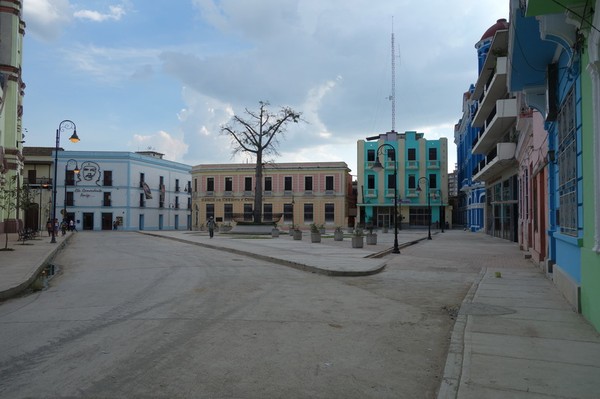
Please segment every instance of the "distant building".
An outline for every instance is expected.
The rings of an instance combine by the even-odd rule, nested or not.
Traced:
[[[306,229],[313,223],[332,229],[339,226],[346,226],[354,221],[351,214],[352,198],[352,181],[347,164],[343,162],[311,162],[307,163],[283,163],[265,164],[263,172],[263,221],[278,223],[280,227],[290,227],[294,225]],[[193,229],[200,229],[204,227],[208,218],[213,216],[218,224],[235,225],[236,221],[253,221],[255,185],[255,164],[202,164],[192,167],[193,191]]]
[[[22,189],[28,191],[33,201],[28,209],[22,209],[23,213],[24,227],[29,229],[38,230],[45,230],[47,220],[51,218],[52,188],[53,154],[55,147],[24,147],[23,150],[24,163]]]
[[[58,170],[56,214],[59,220],[75,220],[78,230],[110,230],[116,227],[120,230],[186,230],[191,228],[191,166],[163,159],[163,154],[151,151],[136,152],[88,151],[58,151]]]
[[[399,226],[427,226],[429,222],[429,205],[431,205],[431,224],[438,227],[442,223],[451,222],[451,213],[448,209],[447,139],[431,140],[425,139],[424,134],[411,131],[399,133],[393,131],[374,137],[372,141],[359,140],[357,144],[358,188],[358,197],[359,219],[361,223],[381,227],[393,227],[394,211],[394,192],[397,187]],[[383,168],[379,173],[372,168],[378,158]],[[397,176],[393,175],[397,167]]]

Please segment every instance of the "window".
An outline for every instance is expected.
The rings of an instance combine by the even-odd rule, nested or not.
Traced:
[[[313,180],[312,176],[305,176],[304,181],[304,190],[307,191],[312,191],[313,189]]]
[[[387,188],[389,189],[393,189],[396,187],[396,183],[395,174],[389,174],[387,177]]]
[[[233,204],[224,204],[224,221],[228,222],[233,220]]]
[[[104,192],[103,195],[103,206],[111,206],[111,193],[109,192]]]
[[[179,198],[177,195],[175,198],[175,209],[179,209],[180,205],[179,202]]]
[[[293,223],[293,204],[291,203],[285,203],[283,209],[283,221],[286,222]]]
[[[395,160],[395,150],[389,149],[387,151],[387,160],[390,161],[394,162]]]
[[[368,150],[367,151],[367,161],[370,162],[375,162],[375,151],[376,150],[370,149]]]
[[[332,203],[327,203],[323,206],[325,206],[325,222],[328,222],[333,223],[335,219],[335,205]]]
[[[429,160],[437,160],[437,148],[430,148],[428,149],[429,155]]]
[[[284,190],[287,191],[291,191],[293,190],[292,185],[292,177],[290,176],[286,176],[284,179]]]
[[[225,190],[226,192],[230,192],[234,190],[232,188],[233,186],[232,181],[232,177],[225,177]]]
[[[370,174],[368,175],[367,176],[367,189],[371,190],[375,189],[375,176],[371,174]]]
[[[140,181],[139,183],[140,187],[143,187],[143,183],[145,182],[145,175],[144,173],[140,173]]]
[[[208,177],[206,180],[206,191],[209,192],[214,192],[214,178],[212,177]]]
[[[304,204],[304,222],[307,223],[312,223],[313,221],[313,204]]]
[[[66,195],[66,205],[69,206],[74,206],[74,193],[72,192],[67,192]]]
[[[214,219],[215,214],[214,213],[214,204],[210,203],[207,203],[205,207],[206,213],[206,218],[207,220],[211,218],[212,216]]]
[[[244,221],[252,221],[253,219],[253,213],[252,204],[244,204]]]
[[[574,89],[571,89],[567,95],[563,105],[557,117],[558,127],[558,142],[557,161],[559,178],[558,181],[559,203],[559,224],[562,233],[573,236],[577,236],[578,221],[577,210],[578,212],[577,195],[577,152],[576,129],[576,111],[574,93]]]
[[[194,179],[194,192],[197,192],[198,190],[197,179]]]
[[[252,182],[252,177],[245,177],[245,181],[244,190],[250,192],[248,191],[253,191]]]
[[[263,204],[263,221],[268,222],[272,221],[273,219],[273,209],[272,204]]]
[[[67,170],[66,172],[66,176],[65,185],[70,186],[76,185],[75,184],[75,174],[73,170]]]
[[[430,174],[429,177],[429,187],[430,189],[434,189],[437,188],[437,175],[435,174]]]
[[[272,177],[269,176],[264,178],[264,191],[272,191]]]
[[[191,197],[188,197],[187,200],[187,209],[190,210],[192,209],[192,204]]]
[[[180,188],[179,179],[175,179],[175,191],[178,192],[180,191]]]
[[[326,176],[325,181],[325,190],[328,191],[333,191],[334,189],[334,176]]]
[[[409,161],[415,161],[416,159],[416,149],[414,148],[408,148],[407,159]]]
[[[416,189],[416,176],[414,175],[409,175],[408,178],[408,188],[411,189]]]
[[[103,174],[103,185],[106,186],[112,186],[112,171],[104,171]]]
[[[144,207],[145,205],[145,194],[143,193],[141,193],[139,199],[139,205],[140,207]]]

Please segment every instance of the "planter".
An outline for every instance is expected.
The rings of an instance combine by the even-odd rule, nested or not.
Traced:
[[[311,243],[320,243],[321,241],[321,233],[319,233],[311,232]]]
[[[363,248],[363,237],[361,236],[353,236],[352,239],[352,248]]]
[[[334,234],[334,241],[343,241],[344,233],[341,231],[335,231]]]
[[[366,235],[366,241],[367,245],[376,245],[377,243],[377,234],[375,233],[370,233]]]
[[[279,237],[280,232],[279,229],[275,228],[274,227],[271,231],[271,234],[273,238],[275,238]]]
[[[298,230],[293,230],[292,233],[293,239],[296,240],[302,240],[302,231]]]

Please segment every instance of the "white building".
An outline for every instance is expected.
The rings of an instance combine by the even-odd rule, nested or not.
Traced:
[[[162,159],[163,154],[152,151],[137,152],[85,151],[58,151],[57,173],[56,218],[60,220],[66,219],[75,221],[78,230],[112,230],[116,221],[118,230],[154,230],[189,229],[191,225],[191,166]]]

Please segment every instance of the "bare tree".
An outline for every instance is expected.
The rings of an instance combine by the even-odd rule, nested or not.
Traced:
[[[288,107],[283,107],[277,112],[271,112],[267,109],[270,104],[266,101],[260,101],[258,113],[245,108],[246,117],[234,115],[229,123],[221,127],[221,133],[230,136],[233,144],[233,154],[244,152],[254,154],[256,158],[255,183],[255,191],[253,217],[254,223],[260,223],[262,219],[263,184],[262,180],[264,163],[263,156],[270,155],[278,155],[279,138],[284,134],[289,123],[298,123],[301,119],[301,114]]]
[[[0,184],[0,209],[4,214],[5,218],[4,220],[5,246],[2,250],[6,251],[13,250],[8,248],[8,234],[7,230],[6,223],[12,212],[16,213],[18,204],[17,195],[18,190],[16,185],[17,179],[17,175],[6,178],[3,184]]]

